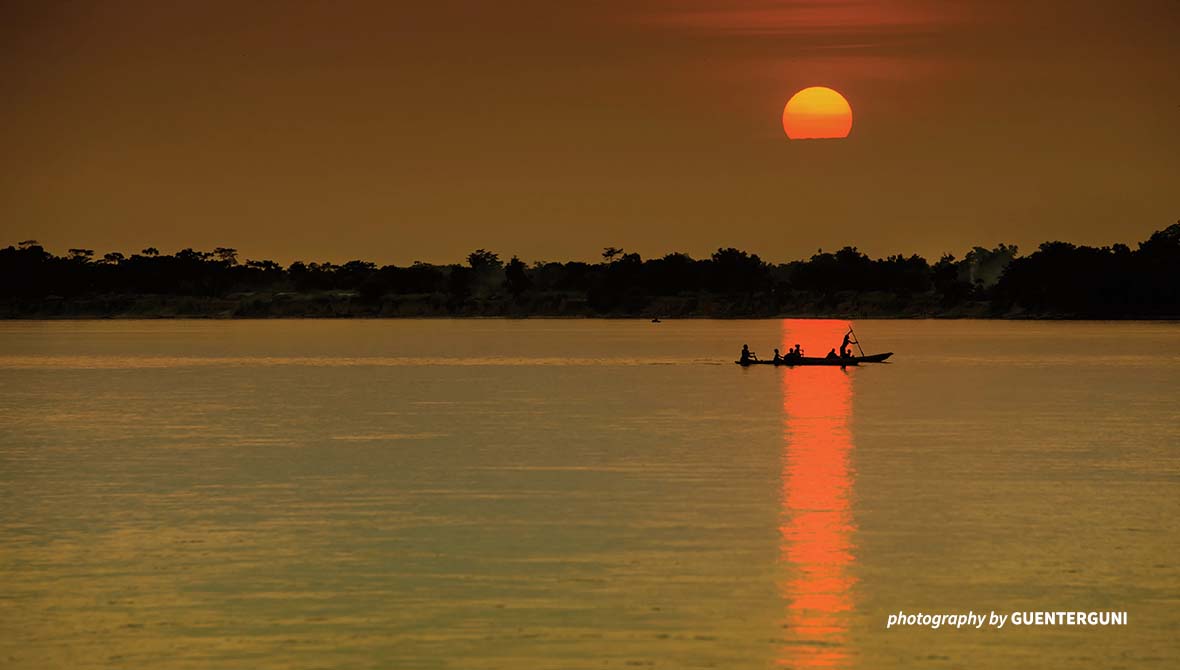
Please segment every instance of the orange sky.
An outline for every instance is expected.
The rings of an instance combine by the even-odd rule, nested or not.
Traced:
[[[1047,238],[1094,244],[1138,240],[1180,218],[1180,2],[1165,1],[951,2],[920,0],[687,0],[344,2],[280,0],[183,2],[6,0],[0,8],[0,245],[34,237],[59,253],[72,246],[114,250],[238,247],[246,258],[455,262],[477,246],[528,259],[593,259],[608,244],[650,256],[678,250],[702,257],[720,246],[738,246],[777,262],[852,243],[870,254],[963,252],[972,244],[1018,243],[1026,251]],[[781,129],[782,106],[794,91],[810,85],[829,85],[847,96],[856,117],[847,140],[789,142]]]

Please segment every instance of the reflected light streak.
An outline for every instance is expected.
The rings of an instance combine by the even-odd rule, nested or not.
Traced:
[[[785,631],[789,643],[783,647],[779,664],[787,667],[816,668],[846,667],[849,663],[847,644],[852,597],[854,557],[852,538],[855,528],[850,508],[854,474],[849,462],[853,444],[849,423],[852,410],[852,372],[830,367],[804,367],[782,370],[785,445],[782,463],[781,559],[786,577],[779,588],[786,605]],[[847,321],[783,320],[783,351],[800,342],[806,351],[824,352],[840,342],[849,325]]]

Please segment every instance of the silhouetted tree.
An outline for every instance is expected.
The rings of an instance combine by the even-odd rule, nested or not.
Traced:
[[[936,264],[931,268],[930,277],[933,288],[939,297],[939,303],[944,308],[950,308],[968,301],[972,298],[974,289],[972,283],[960,277],[960,265],[952,254],[944,254]]]
[[[213,250],[212,254],[218,261],[231,266],[237,264],[237,250],[232,248],[222,247],[218,247]]]
[[[505,268],[505,287],[512,296],[517,297],[524,292],[531,288],[532,283],[527,273],[527,267],[518,257],[514,255]]]
[[[656,295],[675,295],[679,293],[699,291],[702,285],[700,266],[701,262],[696,261],[686,254],[680,253],[671,253],[659,259],[649,260],[644,266],[644,283]]]
[[[245,264],[245,267],[269,274],[273,274],[282,273],[283,269],[280,264],[272,260],[252,260],[248,259]]]
[[[478,271],[492,269],[499,270],[502,266],[502,262],[497,254],[483,249],[478,249],[467,256],[467,262],[472,269]]]
[[[977,285],[986,289],[995,285],[1007,267],[1018,254],[1018,248],[1014,245],[1001,244],[993,249],[988,249],[977,246],[967,253],[963,268],[966,273],[964,279],[973,285]]]
[[[734,248],[723,248],[713,253],[709,285],[712,289],[727,292],[752,291],[762,288],[766,273],[765,265],[757,255],[752,255]]]
[[[451,304],[453,309],[463,304],[471,294],[471,289],[474,272],[471,268],[457,265],[451,268],[447,278],[446,289],[449,304]]]
[[[210,258],[210,253],[197,251],[191,248],[186,248],[177,252],[174,257],[178,260],[188,263],[202,263],[206,261]]]
[[[332,284],[334,288],[349,290],[356,289],[375,275],[376,265],[371,262],[352,260],[339,267],[334,273]],[[384,287],[376,284],[383,292]],[[370,286],[370,290],[377,290]]]

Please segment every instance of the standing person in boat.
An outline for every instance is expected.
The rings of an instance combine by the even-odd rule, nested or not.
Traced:
[[[839,350],[841,358],[847,358],[851,356],[851,353],[848,347],[851,341],[850,336],[851,330],[849,333],[845,333],[842,343]]]

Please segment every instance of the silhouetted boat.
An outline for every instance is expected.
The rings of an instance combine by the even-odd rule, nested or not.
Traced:
[[[734,362],[742,366],[754,365],[769,365],[793,367],[800,366],[856,366],[862,363],[880,363],[892,356],[892,352],[865,356],[856,356],[845,358],[807,357],[796,358],[794,357],[782,359],[778,362],[771,360],[751,360],[744,363],[740,360]]]

